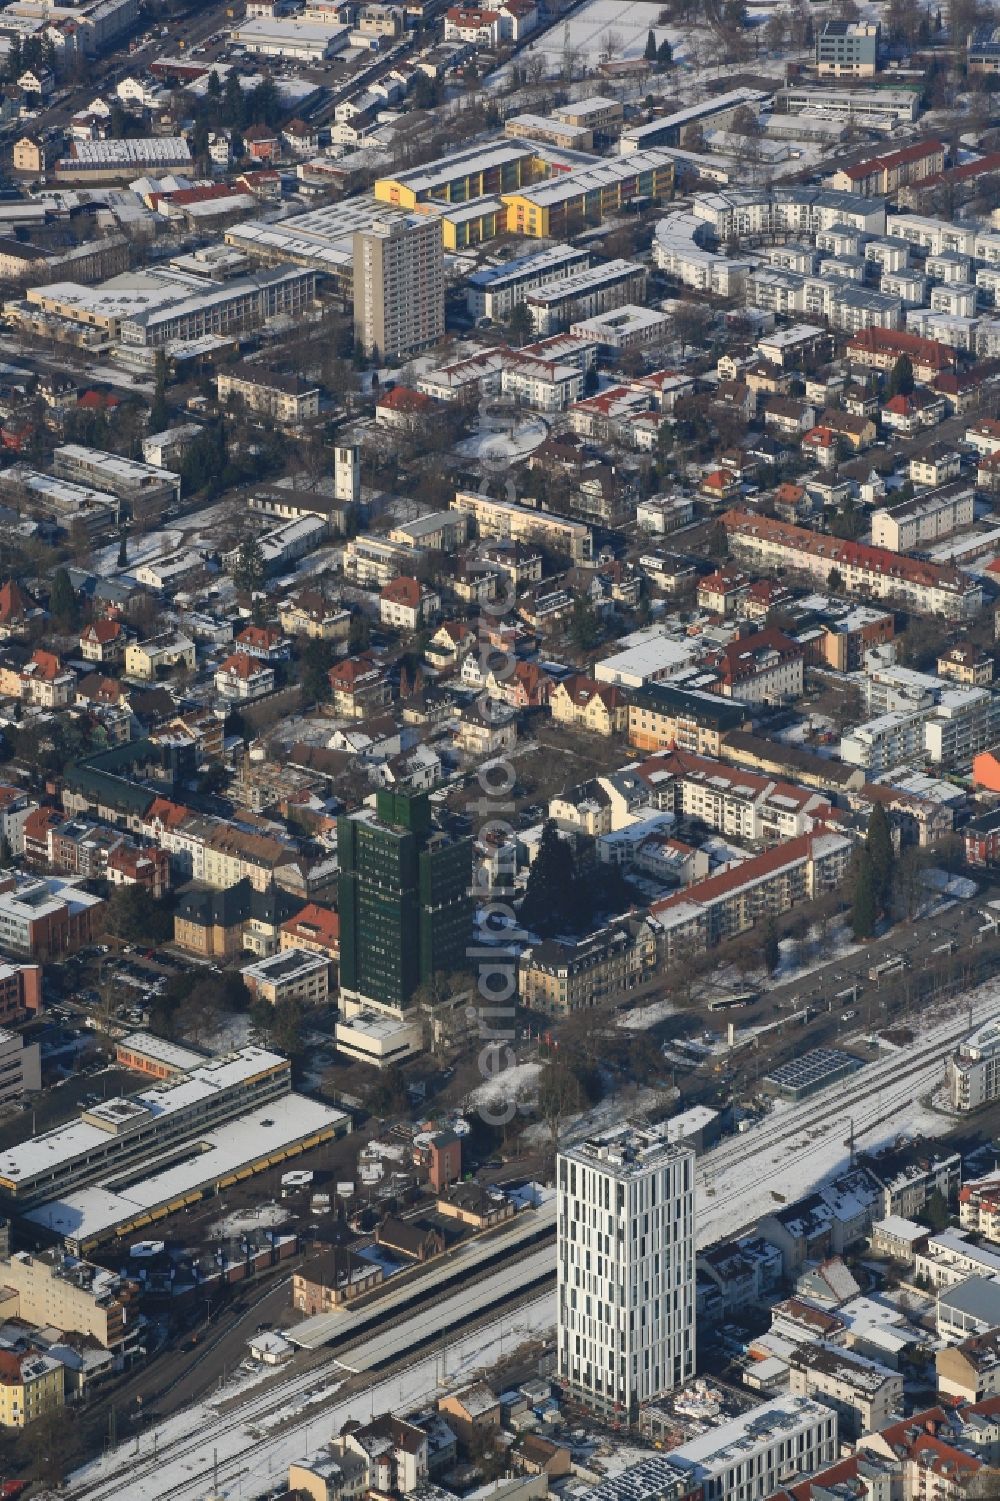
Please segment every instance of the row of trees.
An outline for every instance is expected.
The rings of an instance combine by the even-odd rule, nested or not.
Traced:
[[[654,31],[650,27],[644,52],[645,60],[654,64],[660,69],[665,69],[673,63],[673,53],[671,44],[667,38],[663,38],[658,45]]]

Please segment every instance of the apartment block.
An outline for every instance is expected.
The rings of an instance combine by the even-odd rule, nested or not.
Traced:
[[[962,1112],[972,1111],[1000,1097],[1000,1022],[991,1019],[978,1028],[962,1041],[946,1064],[946,1080],[952,1108]]]
[[[355,336],[368,355],[377,350],[383,358],[404,359],[439,342],[444,332],[444,267],[441,222],[433,216],[416,215],[407,217],[378,220],[369,227],[355,232],[353,243]]]
[[[653,807],[698,820],[719,833],[745,844],[778,845],[809,833],[832,814],[832,807],[827,794],[760,774],[735,769],[724,762],[677,749],[641,762],[635,774],[650,788]]]
[[[557,1162],[558,1373],[577,1399],[603,1413],[635,1419],[642,1403],[686,1384],[695,1370],[695,1203],[693,1150],[671,1144],[664,1129],[627,1124],[560,1152]]]
[[[832,575],[840,591],[861,594],[867,599],[894,600],[921,613],[956,619],[972,619],[984,605],[983,587],[960,570],[949,565],[921,561],[866,544],[835,539],[804,528],[732,509],[722,516],[735,558],[743,564],[764,570],[779,566],[829,587]]]
[[[474,491],[457,491],[451,507],[467,514],[474,523],[479,537],[538,543],[561,555],[569,557],[574,564],[588,563],[593,558],[593,536],[589,526],[557,515],[551,512],[524,507]]]
[[[137,1320],[136,1295],[118,1274],[92,1263],[59,1251],[46,1250],[36,1253],[20,1252],[0,1262],[3,1283],[17,1294],[16,1317],[36,1326],[87,1335],[106,1349],[121,1348],[131,1335],[130,1320]]]
[[[319,415],[319,387],[299,376],[282,374],[246,364],[235,367],[219,370],[217,377],[217,394],[220,403],[226,403],[235,397],[248,411],[270,417],[279,423],[298,424]]]
[[[751,928],[768,915],[777,915],[840,886],[847,872],[852,844],[851,839],[833,832],[816,832],[793,839],[739,864],[734,868],[701,881],[651,907],[650,914],[661,928],[661,951],[670,959],[686,951],[700,951]]]
[[[39,1015],[42,1010],[42,967],[38,964],[18,964],[0,960],[0,1027],[5,1027]]]
[[[19,1353],[12,1349],[0,1350],[0,1428],[24,1428],[54,1409],[64,1407],[65,1366],[52,1356],[32,1351]]]
[[[1000,1328],[981,1335],[972,1335],[956,1345],[939,1349],[935,1355],[938,1392],[942,1397],[955,1398],[965,1402],[976,1403],[1000,1394]]]
[[[740,704],[723,701],[718,695],[677,687],[661,682],[652,682],[630,693],[628,707],[628,740],[631,745],[643,750],[654,751],[676,747],[697,755],[717,756],[726,731],[739,729],[746,721],[746,711]]]
[[[644,919],[627,918],[615,922],[572,945],[551,939],[527,948],[521,954],[518,965],[518,987],[520,1003],[551,1016],[563,1015],[600,1005],[614,997],[624,997],[632,989],[652,978],[658,968],[657,926]]]
[[[902,553],[926,546],[972,523],[974,515],[974,489],[960,483],[932,493],[920,495],[899,504],[876,509],[872,515],[872,541],[874,546]]]
[[[536,336],[542,337],[566,331],[573,322],[611,311],[632,303],[640,303],[644,300],[647,275],[645,266],[619,259],[591,267],[579,269],[554,281],[548,281],[527,292],[524,298]]]
[[[813,1397],[837,1413],[839,1435],[849,1440],[884,1427],[903,1410],[903,1378],[900,1373],[850,1351],[820,1341],[797,1348],[790,1357],[790,1393],[795,1396]]]

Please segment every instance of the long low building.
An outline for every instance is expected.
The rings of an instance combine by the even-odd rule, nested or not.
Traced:
[[[487,317],[495,321],[505,321],[516,305],[537,288],[551,285],[589,267],[591,258],[589,249],[557,244],[541,251],[475,272],[467,279],[467,302],[470,314],[477,320]]]
[[[675,179],[675,161],[669,152],[653,149],[633,152],[627,156],[597,160],[591,165],[571,171],[558,173],[540,182],[500,193],[507,210],[507,229],[510,233],[537,238],[566,238],[592,221],[598,222],[618,212],[625,204],[640,199],[656,201],[672,196]]]
[[[195,1065],[132,1096],[112,1099],[81,1111],[78,1119],[0,1151],[0,1194],[16,1211],[92,1183],[103,1173],[137,1174],[139,1165],[169,1151],[173,1156],[179,1144],[290,1092],[290,1067],[286,1057],[255,1046],[248,1046],[226,1057],[200,1059]]]
[[[391,177],[381,178],[374,183],[374,196],[380,202],[411,211],[423,202],[467,203],[476,198],[512,192],[537,180],[549,168],[539,157],[538,146],[501,139],[460,150]]]
[[[626,155],[654,147],[679,145],[683,131],[689,126],[710,124],[714,127],[721,127],[733,119],[737,112],[744,109],[758,110],[770,101],[771,96],[764,92],[748,88],[740,88],[716,96],[654,120],[647,124],[631,126],[622,132],[620,139],[620,151]]]
[[[473,519],[480,538],[501,538],[516,541],[533,541],[549,547],[553,552],[570,557],[575,564],[589,562],[593,555],[593,535],[588,525],[549,512],[521,506],[474,491],[458,491],[452,502],[452,508],[463,512]]]
[[[151,137],[74,142],[71,155],[58,161],[53,173],[58,181],[85,183],[109,182],[132,177],[145,171],[162,172],[192,169],[192,159],[187,141],[182,137]]]
[[[158,348],[172,340],[237,333],[255,328],[278,316],[300,316],[315,299],[316,273],[310,269],[284,265],[211,286],[174,273],[141,272],[115,278],[95,288],[72,282],[61,282],[30,288],[24,300],[7,304],[4,315],[24,335],[37,335],[99,351],[117,342],[134,347]]]
[[[113,1237],[133,1234],[205,1197],[347,1132],[350,1118],[343,1112],[298,1094],[288,1093],[216,1127],[205,1130],[189,1140],[185,1154],[169,1153],[129,1172],[109,1175],[97,1182],[53,1198],[26,1213],[25,1218],[33,1226],[61,1239],[73,1254],[84,1254]]]
[[[738,510],[729,510],[722,518],[735,559],[750,566],[767,569],[777,565],[811,578],[823,587],[884,600],[893,600],[920,613],[962,620],[973,618],[983,608],[984,594],[982,584],[952,566],[925,562],[862,543],[839,540],[804,528]]]
[[[853,844],[849,836],[822,830],[791,839],[651,906],[650,915],[660,925],[662,957],[671,960],[692,952],[699,952],[751,929],[767,914],[777,915],[838,887],[846,876]]]

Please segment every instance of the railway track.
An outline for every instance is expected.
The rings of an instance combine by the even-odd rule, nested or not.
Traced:
[[[179,1496],[201,1475],[208,1487],[218,1454],[218,1467],[231,1484],[240,1478],[229,1471],[235,1461],[243,1472],[254,1467],[246,1462],[263,1455],[275,1444],[275,1432],[263,1432],[287,1409],[314,1409],[297,1422],[290,1416],[285,1436],[318,1422],[333,1398],[371,1397],[373,1411],[381,1411],[374,1397],[379,1388],[392,1389],[398,1372],[409,1368],[422,1350],[440,1343],[444,1335],[450,1343],[478,1327],[500,1317],[509,1318],[512,1306],[533,1307],[540,1283],[556,1276],[554,1254],[550,1275],[524,1282],[484,1311],[470,1303],[468,1315],[434,1327],[430,1334],[420,1333],[409,1345],[405,1344],[406,1322],[417,1322],[440,1302],[440,1290],[434,1289],[415,1309],[410,1307],[398,1331],[401,1348],[397,1357],[377,1372],[364,1371],[352,1376],[346,1356],[366,1338],[366,1331],[345,1331],[345,1337],[326,1346],[328,1357],[324,1364],[286,1379],[213,1422],[209,1432],[185,1433],[172,1442],[160,1443],[146,1455],[127,1456],[133,1461],[123,1465],[121,1453],[113,1469],[102,1462],[103,1470],[75,1484],[71,1481],[61,1494],[75,1501],[123,1501],[146,1494],[141,1487],[168,1467],[187,1467],[188,1475],[172,1487],[155,1489],[156,1501],[166,1501]],[[241,1444],[235,1455],[225,1455],[226,1439],[248,1434],[252,1442]],[[511,1267],[523,1266],[523,1247],[506,1259]]]
[[[932,1066],[943,1061],[969,1029],[969,1009],[962,1007],[951,1022],[936,1029],[933,1040],[915,1048],[903,1058],[893,1056],[862,1070],[826,1094],[792,1106],[771,1123],[758,1127],[706,1154],[699,1164],[699,1185],[703,1193],[700,1220],[699,1248],[720,1237],[714,1226],[720,1213],[747,1196],[748,1190],[774,1183],[788,1173],[793,1152],[795,1165],[829,1148],[830,1127],[842,1121],[846,1148],[851,1132],[856,1137],[891,1119],[893,1114],[912,1101]],[[739,1185],[720,1193],[712,1185],[740,1166],[748,1169]],[[985,996],[973,1008],[973,1025],[997,1011],[997,999]],[[748,1210],[747,1223],[759,1216],[759,1210]],[[754,1173],[753,1158],[762,1159]]]

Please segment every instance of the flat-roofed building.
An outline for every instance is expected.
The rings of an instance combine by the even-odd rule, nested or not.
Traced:
[[[406,358],[437,343],[444,334],[444,263],[441,225],[434,216],[414,215],[374,222],[370,228],[357,231],[354,238],[354,314],[356,338],[367,353],[377,352],[388,359]]]
[[[138,1328],[135,1294],[117,1273],[58,1251],[43,1251],[35,1253],[20,1252],[0,1261],[0,1272],[5,1286],[17,1294],[17,1305],[14,1316],[36,1326],[89,1336],[106,1349],[121,1348]]]
[[[58,477],[128,501],[134,508],[133,514],[140,516],[151,509],[180,500],[181,476],[172,471],[79,444],[72,443],[58,446],[53,453],[53,469]]]
[[[818,76],[834,78],[872,78],[877,71],[880,28],[877,22],[830,19],[824,24],[815,42],[815,59]]]
[[[972,1111],[1000,1097],[1000,1022],[991,1018],[963,1040],[948,1061],[946,1069],[946,1079],[952,1108],[962,1112]]]
[[[741,1501],[763,1501],[779,1489],[791,1468],[796,1474],[807,1473],[833,1461],[838,1455],[838,1415],[826,1404],[801,1396],[787,1396],[770,1401],[710,1428],[667,1454],[667,1458],[687,1473],[692,1483],[700,1485],[705,1501],[721,1501],[739,1494]]]
[[[561,105],[552,111],[553,117],[569,124],[584,126],[596,133],[606,134],[613,131],[622,124],[624,113],[622,101],[614,98],[601,96],[592,96]]]
[[[557,1157],[558,1225],[558,1378],[590,1409],[636,1421],[641,1404],[684,1385],[695,1373],[695,1160],[693,1150],[671,1143],[665,1129],[627,1123],[563,1150]],[[592,1298],[607,1310],[607,1316],[592,1316]],[[627,1310],[642,1308],[646,1317],[631,1319]],[[609,1231],[618,1248],[608,1254]]]
[[[421,202],[440,201],[449,204],[468,203],[475,199],[510,192],[534,181],[544,170],[533,145],[501,140],[455,152],[394,176],[375,180],[374,197],[380,202],[411,211]]]
[[[504,134],[510,138],[532,140],[568,150],[589,151],[593,146],[593,130],[588,126],[570,123],[553,117],[526,113],[508,117],[505,123]]]
[[[322,1004],[329,994],[329,962],[325,954],[307,951],[299,948],[285,949],[245,967],[241,972],[244,982],[254,998],[266,1001],[276,1006],[292,1001],[298,1001],[308,1005]]]
[[[349,47],[349,29],[333,20],[328,21],[309,10],[304,15],[261,17],[239,23],[231,32],[231,42],[259,55],[307,63],[321,63]]]

